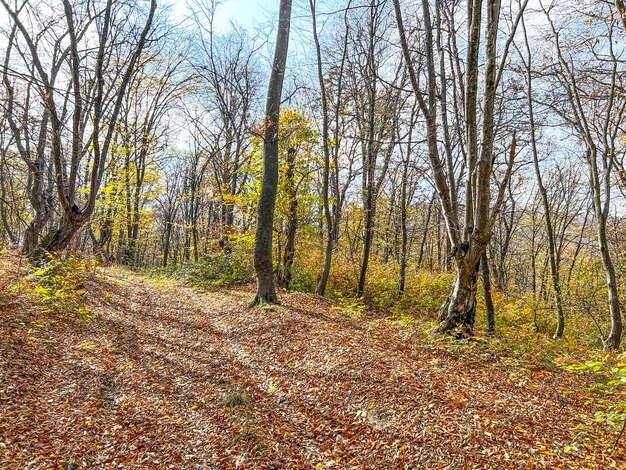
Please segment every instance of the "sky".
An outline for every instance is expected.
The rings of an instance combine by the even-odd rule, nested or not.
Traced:
[[[215,16],[216,28],[219,31],[226,31],[233,22],[245,28],[252,28],[256,23],[261,23],[266,21],[276,14],[278,5],[278,1],[266,0],[223,0],[218,8]],[[188,0],[169,0],[172,7],[172,16],[181,21],[188,17],[189,13]]]

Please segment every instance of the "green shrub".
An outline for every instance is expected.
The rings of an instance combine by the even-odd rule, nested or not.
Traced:
[[[45,312],[64,315],[77,316],[81,319],[87,321],[92,319],[91,311],[86,305],[87,293],[84,286],[93,273],[93,264],[90,260],[71,254],[65,257],[56,257],[48,254],[48,260],[40,267],[35,268],[21,285],[32,298],[33,302]]]
[[[175,277],[183,283],[194,286],[211,288],[236,284],[253,282],[255,278],[252,261],[253,240],[249,237],[232,238],[230,243],[231,251],[227,253],[222,251],[204,255],[197,262],[193,261],[186,262],[179,265],[166,268],[147,269],[148,274],[157,277],[165,275],[169,277]]]
[[[394,309],[401,313],[424,315],[435,318],[449,294],[453,283],[454,275],[449,273],[436,273],[425,271],[421,271],[407,276],[404,293],[397,301]]]
[[[243,260],[241,256],[234,252],[229,254],[222,253],[204,256],[197,262],[191,262],[181,265],[176,272],[182,281],[188,284],[204,287],[216,287],[238,283],[252,282],[254,279],[254,274],[251,264],[251,260]]]
[[[435,318],[441,306],[449,294],[454,278],[454,274],[423,271],[407,274],[403,293],[399,293],[398,288],[399,279],[398,266],[394,263],[385,264],[375,261],[370,264],[363,298],[357,303],[363,307],[388,312],[404,316],[414,316]],[[352,309],[355,304],[355,294],[358,275],[358,268],[348,263],[337,263],[332,269],[327,292],[333,299],[338,301],[345,308]]]

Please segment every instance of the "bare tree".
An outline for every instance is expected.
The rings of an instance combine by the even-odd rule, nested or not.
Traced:
[[[539,164],[539,159],[537,147],[537,140],[533,100],[532,54],[527,32],[524,20],[522,18],[522,29],[524,36],[526,51],[525,57],[520,52],[520,56],[525,68],[526,87],[528,92],[527,107],[528,105],[528,116],[530,128],[530,138],[534,169],[537,186],[543,206],[545,227],[548,244],[548,254],[552,284],[554,290],[555,304],[557,312],[557,325],[553,338],[558,339],[562,337],[565,325],[565,318],[563,307],[560,278],[557,261],[557,251],[555,242],[554,231],[547,190],[544,184]]]
[[[257,281],[257,293],[250,305],[272,303],[278,303],[278,298],[275,291],[274,274],[272,258],[272,247],[274,212],[278,180],[278,154],[279,122],[281,99],[289,41],[289,33],[291,21],[291,0],[280,0],[279,17],[273,64],[270,76],[266,106],[266,117],[264,139],[263,175],[260,195],[257,208],[257,223],[254,250],[254,265]]]
[[[60,44],[67,40],[67,60],[49,67],[45,58],[48,52],[38,40],[39,32],[32,30],[31,22],[23,20],[25,14],[31,19],[36,19],[36,6],[27,1],[17,8],[11,7],[6,0],[0,0],[19,36],[25,42],[27,53],[21,56],[26,63],[32,62],[36,78],[35,89],[45,108],[46,117],[50,122],[50,152],[53,163],[57,195],[62,214],[58,227],[40,244],[43,249],[53,252],[65,249],[73,237],[94,212],[97,195],[102,181],[107,158],[124,98],[151,29],[156,8],[156,0],[152,0],[142,28],[137,33],[129,23],[131,15],[126,5],[119,5],[112,0],[73,5],[67,0],[63,0],[63,29],[42,28],[51,37],[46,43]],[[90,172],[87,183],[86,197],[82,198],[79,183],[79,174],[86,155],[89,159]],[[54,80],[62,64],[68,78],[67,89],[64,93]],[[125,37],[124,43],[133,45],[124,50],[113,52],[119,45],[121,36]],[[68,151],[63,146],[66,128],[70,129]],[[96,44],[86,47],[95,35]],[[119,60],[111,61],[111,56],[117,56]]]
[[[626,109],[626,96],[623,92],[624,80],[623,62],[619,58],[614,43],[618,15],[610,10],[610,3],[599,10],[609,14],[594,14],[592,21],[596,26],[587,32],[593,35],[589,41],[579,41],[566,45],[568,38],[567,24],[561,27],[556,25],[549,9],[544,10],[549,22],[552,34],[551,39],[556,51],[554,77],[562,91],[552,108],[575,133],[584,144],[586,161],[590,183],[600,253],[606,277],[611,329],[609,334],[603,341],[605,350],[615,350],[619,348],[623,329],[616,271],[607,236],[607,221],[611,205],[612,174],[615,168],[620,125]],[[579,54],[580,59],[574,62],[573,54]],[[577,38],[581,35],[581,31],[575,31]],[[602,42],[605,47],[600,48],[597,42]],[[589,68],[583,67],[589,61]],[[568,106],[562,106],[563,100]]]
[[[219,3],[215,0],[196,0],[192,5],[194,21],[198,28],[196,55],[190,59],[198,80],[196,88],[197,104],[201,111],[199,116],[190,116],[202,149],[210,158],[209,165],[212,170],[213,183],[220,202],[219,217],[221,222],[220,245],[225,254],[231,251],[230,242],[235,220],[234,200],[241,192],[246,180],[242,172],[248,160],[246,152],[249,142],[248,135],[253,113],[257,112],[257,98],[261,75],[257,61],[257,53],[260,46],[258,39],[242,29],[219,34],[215,31],[214,20]]]
[[[435,68],[433,30],[429,1],[422,0],[422,12],[426,82],[426,92],[422,91],[417,64],[410,47],[404,25],[400,0],[394,0],[395,13],[403,54],[414,93],[426,122],[426,132],[430,164],[446,224],[447,231],[457,268],[454,286],[439,315],[440,330],[450,332],[461,326],[460,334],[470,334],[473,328],[476,304],[477,274],[480,260],[491,238],[491,230],[503,201],[508,180],[510,176],[516,151],[516,138],[511,143],[504,180],[495,199],[492,204],[490,183],[494,161],[493,150],[495,133],[494,118],[495,98],[511,43],[527,2],[523,3],[512,23],[511,30],[498,59],[497,43],[501,4],[499,0],[487,0],[486,5],[487,14],[484,52],[485,62],[482,91],[482,122],[480,142],[478,138],[479,58],[483,2],[479,0],[468,1],[468,31],[467,54],[464,89],[464,119],[466,132],[465,187],[465,213],[462,224],[457,210],[458,205],[452,197],[446,166],[439,154],[436,106],[437,102],[437,77]]]

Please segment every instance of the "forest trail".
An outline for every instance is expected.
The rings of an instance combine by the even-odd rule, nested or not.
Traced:
[[[620,468],[623,449],[611,452],[615,438],[586,423],[596,410],[587,403],[581,375],[537,367],[514,368],[495,355],[485,361],[461,360],[444,351],[420,345],[381,323],[376,327],[335,310],[327,300],[299,293],[281,294],[282,305],[268,309],[246,307],[253,294],[251,286],[204,291],[154,281],[124,271],[112,270],[90,286],[90,306],[96,317],[91,323],[36,318],[16,307],[0,315],[0,455],[1,468],[511,468]]]

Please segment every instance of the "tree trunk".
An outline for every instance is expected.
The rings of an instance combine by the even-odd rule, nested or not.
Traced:
[[[40,242],[41,249],[50,253],[56,253],[61,252],[67,248],[75,235],[85,222],[84,218],[80,216],[76,216],[69,218],[63,215],[57,229],[51,232],[42,240]]]
[[[451,332],[457,330],[457,337],[464,337],[473,334],[473,326],[475,322],[478,264],[477,262],[472,266],[463,260],[457,270],[451,293],[441,309],[439,316],[439,331],[444,332]]]
[[[333,233],[334,229],[330,206],[329,195],[329,180],[331,167],[330,160],[328,99],[323,75],[321,49],[317,29],[315,4],[315,0],[309,0],[309,4],[312,17],[313,35],[316,52],[318,78],[320,89],[322,113],[322,145],[324,158],[324,162],[322,184],[322,191],[323,207],[326,224],[326,241],[324,253],[324,262],[322,271],[318,278],[315,293],[324,296],[330,272],[333,250]]]
[[[28,197],[34,212],[34,217],[25,231],[24,236],[24,240],[21,248],[21,252],[28,256],[32,255],[36,258],[40,252],[39,247],[40,238],[46,226],[50,220],[52,213],[44,180],[45,170],[45,163],[42,157],[38,157],[37,161],[32,163],[31,172],[32,176],[29,178]]]
[[[166,223],[166,228],[164,244],[163,257],[163,261],[162,265],[164,269],[167,267],[171,243],[172,222],[168,220]]]
[[[428,232],[432,211],[433,204],[436,196],[436,190],[432,196],[428,204],[427,214],[426,215],[423,233],[422,234],[422,239],[420,245],[419,254],[417,262],[417,268],[421,269]]]
[[[558,339],[562,337],[564,331],[565,319],[562,302],[561,288],[556,246],[548,196],[540,170],[536,138],[532,91],[531,56],[531,52],[525,26],[522,18],[523,29],[527,53],[526,76],[528,93],[527,102],[528,108],[534,170],[538,188],[541,197],[544,213],[544,217],[546,232],[548,240],[548,254],[552,284],[554,291],[555,302],[557,311],[557,326],[553,338]]]
[[[290,21],[292,0],[280,0],[280,6],[278,27],[274,58],[268,89],[266,105],[266,125],[264,143],[263,173],[261,191],[257,208],[257,223],[254,250],[254,265],[257,281],[257,293],[250,306],[269,303],[279,303],[275,290],[272,257],[272,243],[274,212],[278,181],[278,132],[281,98],[289,40]]]
[[[620,347],[623,328],[618,290],[617,279],[614,265],[609,252],[609,248],[606,233],[606,220],[604,212],[598,215],[598,239],[600,247],[602,261],[605,272],[607,283],[609,309],[611,320],[611,328],[609,336],[603,340],[604,351],[616,351]]]
[[[296,194],[296,186],[294,172],[296,149],[290,148],[287,153],[287,168],[285,176],[286,181],[285,188],[288,200],[288,208],[286,234],[286,240],[283,255],[282,268],[279,272],[279,285],[289,290],[292,277],[292,269],[295,253],[296,234],[298,225],[298,204]]]
[[[408,164],[409,162],[408,157],[404,163],[400,202],[400,227],[401,235],[400,258],[400,276],[398,290],[401,295],[404,292],[406,280],[407,252],[408,243],[407,224],[407,180]]]
[[[481,269],[483,288],[486,318],[486,325],[487,333],[491,335],[495,334],[495,308],[492,300],[491,291],[490,273],[488,259],[486,251],[485,251],[481,259]]]
[[[40,235],[44,229],[49,217],[37,210],[36,209],[34,218],[28,226],[24,233],[24,238],[21,250],[22,254],[29,256],[37,252],[37,248],[39,244],[39,239]]]
[[[374,203],[372,195],[372,189],[370,186],[367,190],[364,226],[364,236],[363,255],[360,272],[357,289],[357,297],[363,297],[369,261],[374,229]]]

